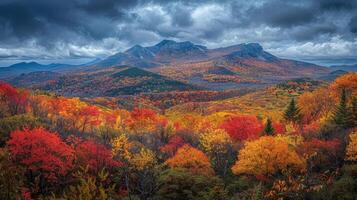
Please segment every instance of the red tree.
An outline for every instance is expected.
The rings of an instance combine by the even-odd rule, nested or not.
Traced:
[[[24,90],[18,90],[10,85],[10,84],[0,82],[0,101],[4,101],[8,106],[9,110],[13,116],[14,115],[20,113],[25,113],[28,102],[28,91]]]
[[[112,156],[112,152],[103,145],[94,143],[93,141],[88,140],[86,141],[82,141],[75,145],[75,152],[77,161],[80,165],[84,166],[88,166],[90,170],[96,174],[97,173],[104,168],[109,169],[110,169],[121,164],[117,161],[113,160]]]
[[[227,119],[221,124],[221,128],[225,130],[230,136],[232,139],[237,141],[239,140],[241,141],[249,139],[254,139],[258,138],[261,133],[263,129],[263,124],[254,116],[235,116]]]
[[[165,145],[160,148],[160,150],[161,152],[169,154],[171,156],[173,156],[178,148],[179,148],[185,144],[185,142],[181,137],[177,136],[174,136],[169,140],[168,144]]]
[[[13,157],[14,161],[24,166],[28,169],[31,174],[37,172],[43,174],[46,179],[50,181],[56,180],[60,176],[64,175],[73,167],[74,152],[72,148],[61,140],[57,134],[49,132],[41,128],[36,128],[31,130],[15,131],[11,133],[10,139],[7,143],[11,154]]]

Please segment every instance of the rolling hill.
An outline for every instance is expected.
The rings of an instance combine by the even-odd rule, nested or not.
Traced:
[[[54,78],[50,79],[41,78],[31,83],[32,87],[33,88],[56,93],[62,95],[68,96],[91,97],[109,96],[128,95],[151,92],[182,91],[196,90],[200,88],[171,79],[158,74],[134,67],[122,66],[117,66],[91,72],[79,72],[58,76],[52,72],[41,72],[41,73],[50,75]],[[25,80],[28,79],[35,80],[33,72],[25,75],[21,75],[11,80],[11,82],[19,86],[24,86]],[[40,72],[36,72],[37,77]]]

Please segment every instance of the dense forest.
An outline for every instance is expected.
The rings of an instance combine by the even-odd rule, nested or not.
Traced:
[[[267,199],[357,199],[357,73],[348,73],[331,82],[290,81],[255,91],[248,91],[238,96],[231,96],[227,93],[209,92],[197,92],[206,95],[200,102],[191,102],[196,99],[194,92],[166,93],[161,96],[145,95],[139,100],[152,104],[151,109],[136,102],[130,109],[104,99],[83,99],[76,97],[66,97],[47,92],[17,88],[5,82],[0,82],[0,199],[61,199],[65,200],[110,199],[142,200],[199,199],[207,200],[244,199],[250,200]],[[218,98],[221,93],[225,98]]]

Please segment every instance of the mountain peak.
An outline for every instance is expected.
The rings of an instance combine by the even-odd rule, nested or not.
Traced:
[[[164,39],[165,40],[163,40],[155,45],[156,47],[160,47],[168,45],[178,44],[177,43],[176,41]]]

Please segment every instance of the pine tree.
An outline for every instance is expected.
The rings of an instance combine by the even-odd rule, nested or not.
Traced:
[[[268,118],[264,129],[264,134],[267,135],[273,135],[275,131],[272,125],[272,122],[270,118]]]
[[[333,116],[333,120],[335,124],[343,128],[348,128],[354,126],[354,122],[353,115],[352,111],[350,109],[347,104],[347,98],[346,91],[344,88],[341,93],[340,102],[335,111]]]
[[[295,102],[294,97],[290,102],[285,112],[284,113],[284,118],[287,122],[291,122],[295,123],[299,121],[300,119],[300,111]]]
[[[357,99],[354,97],[353,96],[352,103],[352,111],[354,120],[354,124],[356,127],[357,123]]]

